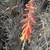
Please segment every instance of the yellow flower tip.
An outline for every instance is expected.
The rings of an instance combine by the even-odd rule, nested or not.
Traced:
[[[22,43],[24,40],[24,36],[21,36],[20,39]]]

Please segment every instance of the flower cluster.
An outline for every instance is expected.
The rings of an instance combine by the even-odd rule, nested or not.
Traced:
[[[32,33],[32,24],[36,24],[36,21],[35,23],[34,18],[35,18],[37,17],[32,15],[34,12],[35,14],[36,9],[34,5],[31,3],[34,2],[36,0],[31,0],[27,3],[29,4],[26,4],[26,9],[23,9],[29,12],[28,13],[23,15],[27,17],[26,18],[20,21],[26,23],[21,27],[23,28],[22,35],[20,38],[22,42],[23,41],[26,39],[28,40],[29,43],[30,41],[30,36]]]

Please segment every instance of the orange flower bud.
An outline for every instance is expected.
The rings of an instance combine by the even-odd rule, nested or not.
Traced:
[[[26,28],[27,24],[25,24],[21,27],[23,28]]]

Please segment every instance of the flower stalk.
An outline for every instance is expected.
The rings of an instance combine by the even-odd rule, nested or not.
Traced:
[[[35,7],[32,3],[33,2],[36,0],[31,0],[25,5],[26,7],[27,8],[23,10],[28,11],[28,13],[23,15],[24,16],[28,16],[24,19],[20,21],[24,23],[26,23],[21,27],[23,28],[22,35],[20,38],[21,42],[25,40],[26,38],[28,41],[29,44],[30,42],[30,40],[32,32],[32,27],[33,29],[32,24],[36,24],[36,21],[35,23],[34,18],[36,18],[36,16],[31,15],[36,12],[36,8]]]

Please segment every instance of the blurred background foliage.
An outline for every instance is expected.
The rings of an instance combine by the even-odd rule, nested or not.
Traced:
[[[8,47],[7,50],[21,50],[22,47],[22,43],[20,42],[20,36],[21,36],[22,28],[21,28],[23,24],[22,23],[20,23],[21,20],[22,19],[26,17],[23,17],[23,14],[27,12],[24,11],[25,5],[29,0],[0,0],[0,50],[4,50],[3,47]],[[34,49],[34,50],[47,50],[47,47],[49,49],[50,46],[50,1],[49,0],[46,2],[46,0],[36,0],[36,2],[32,4],[35,4],[36,7],[37,7],[37,12],[34,15],[36,15],[38,17],[35,20],[38,23],[33,27],[34,34],[32,34],[32,36],[31,36],[31,43],[30,44],[26,43],[24,48],[24,50],[33,50]],[[7,11],[5,11],[6,10],[6,8],[11,7],[11,8],[17,5],[16,9],[13,9],[13,11],[11,12],[11,9]],[[10,15],[10,13],[12,13],[13,12],[13,15]],[[10,13],[9,13],[10,12]],[[15,14],[15,15],[14,14]],[[6,48],[5,48],[6,49]],[[9,48],[9,49],[8,49]],[[40,49],[41,48],[41,49]]]

